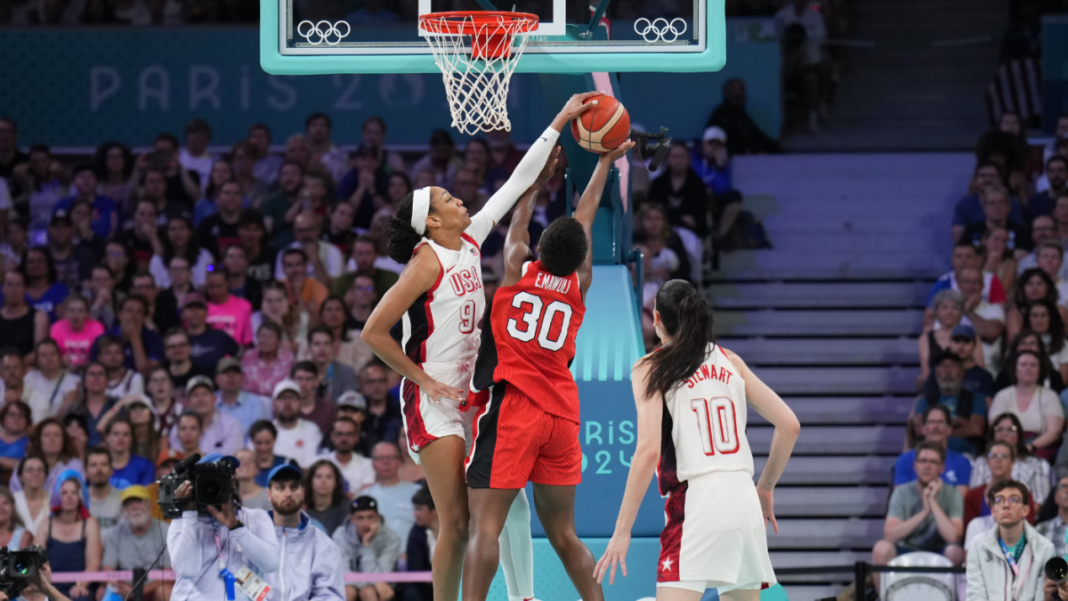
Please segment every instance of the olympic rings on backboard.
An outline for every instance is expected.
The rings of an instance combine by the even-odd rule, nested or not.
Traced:
[[[308,20],[304,20],[299,23],[297,27],[297,34],[304,37],[307,43],[314,46],[325,43],[329,45],[337,45],[346,37],[351,33],[351,25],[346,21],[342,20],[332,24],[328,21],[324,20],[314,23]],[[341,26],[344,26],[344,33],[341,32]]]
[[[684,19],[676,18],[670,21],[664,18],[657,18],[651,22],[646,18],[640,18],[635,21],[634,28],[635,32],[643,38],[646,42],[650,43],[665,42],[670,43],[674,42],[687,31],[688,27],[687,23]],[[644,21],[644,26],[640,24]]]

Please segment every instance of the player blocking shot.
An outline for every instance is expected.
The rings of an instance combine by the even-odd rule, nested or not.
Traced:
[[[389,256],[406,266],[397,283],[388,290],[367,321],[360,337],[379,357],[402,376],[401,405],[410,453],[423,464],[441,526],[433,564],[433,584],[435,601],[454,601],[458,594],[470,516],[463,467],[466,452],[465,419],[471,420],[464,408],[480,342],[480,330],[485,309],[480,246],[490,232],[521,197],[550,173],[554,162],[553,149],[561,131],[574,118],[595,106],[582,103],[600,92],[573,95],[557,115],[548,129],[534,142],[505,185],[486,202],[482,210],[471,218],[462,200],[440,187],[427,187],[410,193],[400,204],[389,229]],[[502,560],[511,601],[533,598],[533,557],[527,500],[524,495],[516,497],[503,538],[506,551]],[[400,320],[404,334],[399,345],[388,332]]]
[[[591,230],[611,165],[634,145],[628,141],[602,156],[573,216],[557,218],[545,230],[539,241],[539,260],[531,261],[528,228],[537,193],[527,196],[516,206],[505,242],[505,276],[497,292],[486,324],[472,388],[488,391],[488,401],[478,411],[473,426],[473,442],[466,468],[471,510],[471,537],[464,566],[464,601],[485,601],[498,564],[499,539],[512,503],[529,481],[534,483],[534,503],[549,540],[583,601],[602,601],[601,587],[591,576],[595,558],[575,533],[574,512],[576,485],[580,483],[582,456],[579,440],[579,393],[569,366],[575,354],[575,339],[585,313],[585,297],[592,280]]]
[[[716,588],[721,598],[737,601],[757,601],[762,586],[776,583],[767,548],[766,521],[778,532],[773,509],[773,490],[783,472],[800,431],[799,421],[784,401],[751,371],[740,357],[718,345],[713,335],[711,310],[699,290],[686,281],[674,280],[665,283],[655,296],[654,325],[662,346],[636,362],[631,376],[638,418],[637,444],[614,533],[593,574],[599,583],[607,573],[611,584],[620,565],[624,576],[631,529],[655,469],[661,494],[666,496],[667,523],[661,534],[661,550],[657,572],[657,599],[661,601],[699,601],[707,588]],[[753,459],[745,433],[748,403],[775,427],[767,463],[755,487]]]

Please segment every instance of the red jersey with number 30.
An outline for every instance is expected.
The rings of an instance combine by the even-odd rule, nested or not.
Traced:
[[[569,366],[576,353],[575,340],[585,312],[577,274],[561,278],[550,274],[538,260],[524,264],[522,277],[516,284],[498,289],[494,296],[490,313],[489,328],[485,328],[483,344],[476,370],[475,387],[486,387],[485,376],[492,372],[492,382],[505,382],[521,392],[546,413],[579,423],[579,403],[578,390]]]
[[[722,347],[713,343],[707,347],[705,359],[693,374],[664,397],[665,409],[662,419],[662,447],[658,475],[661,493],[666,494],[681,482],[710,472],[743,471],[753,474],[754,468],[752,455],[745,433],[747,422],[747,405],[744,381]]]

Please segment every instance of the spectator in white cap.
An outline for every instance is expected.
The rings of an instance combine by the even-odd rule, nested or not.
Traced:
[[[705,185],[713,193],[713,217],[716,240],[721,241],[728,235],[742,209],[742,195],[733,186],[731,158],[727,148],[727,135],[724,129],[718,126],[710,126],[705,129],[699,151],[696,147],[691,155],[691,167],[701,178]]]
[[[218,410],[238,420],[242,425],[242,430],[247,433],[253,424],[259,420],[271,418],[272,412],[268,399],[247,391],[243,389],[244,379],[241,361],[232,357],[226,357],[219,361],[215,375],[215,382],[218,387],[216,406]]]
[[[333,450],[322,456],[337,465],[348,485],[349,494],[351,498],[375,482],[375,474],[371,460],[355,451],[360,441],[360,426],[350,418],[338,416],[334,422],[329,437]]]
[[[274,424],[278,432],[274,447],[274,454],[291,458],[303,467],[310,466],[316,459],[316,454],[322,440],[322,432],[315,423],[305,420],[300,416],[301,390],[298,384],[289,378],[276,384],[273,394]]]
[[[239,421],[227,414],[216,410],[215,382],[205,376],[196,376],[189,381],[186,388],[186,406],[200,416],[203,427],[199,447],[202,454],[219,453],[225,455],[232,455],[244,445],[244,429]],[[182,448],[178,435],[178,428],[173,428],[170,437],[170,447],[175,448]]]

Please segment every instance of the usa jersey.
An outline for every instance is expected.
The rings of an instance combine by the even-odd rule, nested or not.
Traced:
[[[662,445],[658,476],[661,494],[666,494],[682,482],[707,473],[744,471],[752,475],[754,470],[752,454],[746,437],[747,409],[744,381],[722,348],[715,344],[709,344],[705,359],[691,376],[664,397],[665,409],[662,420]]]
[[[495,293],[488,323],[483,333],[483,350],[478,357],[473,384],[474,390],[483,390],[496,383],[505,382],[524,393],[544,412],[579,423],[578,391],[569,366],[575,354],[575,339],[583,319],[585,310],[577,273],[562,278],[550,274],[539,261],[524,263],[522,278],[513,285],[499,288]]]
[[[485,309],[485,299],[481,275],[480,250],[476,239],[465,233],[459,251],[447,249],[426,238],[416,249],[426,244],[433,250],[440,264],[440,272],[436,281],[405,313],[402,318],[403,332],[402,347],[409,358],[418,365],[426,363],[456,363],[458,371],[472,372],[480,343],[481,322]]]

